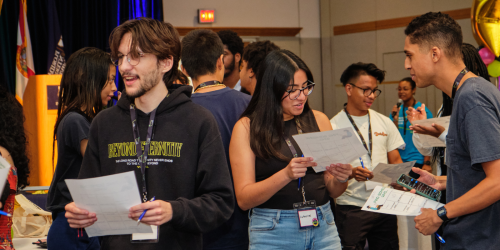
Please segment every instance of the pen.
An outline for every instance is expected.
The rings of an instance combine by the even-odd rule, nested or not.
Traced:
[[[12,217],[12,214],[5,212],[1,210],[0,211],[0,215],[3,215],[8,217]]]
[[[303,178],[299,178],[298,181],[298,190],[300,190],[301,183],[301,179]],[[302,156],[303,157],[304,157],[303,153]]]
[[[361,157],[359,157],[361,164],[363,169],[365,169],[363,161]],[[369,180],[369,178],[366,179]]]
[[[142,219],[147,211],[147,210],[148,209],[144,210],[142,214],[140,216],[137,222],[138,222],[138,225]],[[155,200],[155,197],[154,197],[148,202],[151,202]]]
[[[445,240],[437,233],[435,233],[436,238],[442,243],[445,244]]]

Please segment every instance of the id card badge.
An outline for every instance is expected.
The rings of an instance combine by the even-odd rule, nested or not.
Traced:
[[[132,234],[131,239],[131,243],[158,243],[159,235],[160,228],[157,226],[150,225],[153,231],[152,233],[136,233]]]
[[[299,220],[299,228],[315,227],[319,227],[319,222],[317,214],[316,206],[316,202],[313,200],[309,201],[296,203],[293,204],[294,209],[297,209],[297,212]]]

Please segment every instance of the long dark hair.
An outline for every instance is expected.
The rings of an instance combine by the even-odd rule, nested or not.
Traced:
[[[478,53],[478,50],[472,45],[467,43],[463,43],[461,47],[462,54],[464,63],[469,70],[476,75],[483,78],[488,81],[490,81],[488,71],[486,66]],[[442,108],[436,117],[443,116],[441,117],[448,116],[452,115],[453,102],[451,98],[446,93],[442,92],[443,101]],[[432,162],[436,161],[441,155],[445,148],[433,148]]]
[[[90,122],[103,108],[101,96],[102,90],[108,82],[108,76],[109,70],[112,65],[110,55],[102,50],[95,48],[88,47],[83,48],[72,54],[67,62],[61,81],[59,90],[57,118],[54,129],[53,142],[53,149],[55,143],[57,130],[62,119],[70,112],[75,111],[85,116]]]
[[[0,145],[8,150],[14,162],[15,167],[17,168],[18,182],[17,188],[22,188],[29,185],[29,179],[28,179],[30,171],[28,166],[29,160],[27,153],[27,138],[24,129],[24,124],[25,118],[24,118],[22,105],[18,102],[14,96],[7,91],[4,87],[0,85]]]
[[[250,145],[252,150],[257,157],[264,159],[268,159],[274,157],[284,160],[289,160],[284,155],[279,152],[284,126],[283,113],[283,109],[281,104],[283,95],[294,80],[294,74],[300,69],[304,70],[308,80],[313,81],[313,77],[311,72],[305,63],[297,56],[293,53],[287,50],[277,50],[269,53],[259,67],[256,88],[248,107],[241,116],[250,118]],[[302,114],[297,117],[300,121],[302,116],[311,111],[308,102],[306,102]],[[310,127],[305,122],[301,122],[301,129],[305,131]]]

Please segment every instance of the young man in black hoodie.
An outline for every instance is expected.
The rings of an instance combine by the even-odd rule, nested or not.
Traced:
[[[216,33],[210,30],[202,29],[190,31],[182,40],[182,53],[181,55],[183,72],[191,77],[196,92],[192,95],[192,101],[208,109],[214,116],[217,121],[219,129],[222,139],[227,163],[230,169],[229,154],[229,145],[233,128],[250,101],[251,96],[240,92],[225,86],[222,82],[224,78],[224,47],[222,41]],[[213,250],[217,249],[232,250],[248,249],[248,213],[241,210],[235,203],[234,212],[231,218],[220,227],[204,235],[203,240],[204,250]]]
[[[110,36],[110,45],[113,62],[117,66],[124,81],[126,93],[116,106],[101,112],[91,123],[87,150],[83,160],[79,178],[86,178],[103,176],[135,170],[138,186],[144,203],[131,207],[129,217],[136,221],[143,211],[148,210],[141,222],[146,224],[159,226],[158,243],[131,243],[131,235],[103,236],[100,249],[202,249],[202,233],[212,230],[228,220],[232,213],[234,205],[233,190],[222,143],[216,122],[209,111],[190,101],[191,86],[179,86],[175,89],[169,88],[179,75],[178,66],[181,48],[179,36],[171,24],[143,17],[141,20],[130,20],[114,29]],[[76,207],[73,202],[66,206],[66,216],[72,228],[83,228],[99,222],[94,213]],[[155,196],[155,202],[145,202]]]

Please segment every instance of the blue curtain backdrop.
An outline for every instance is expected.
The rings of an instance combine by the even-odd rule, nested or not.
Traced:
[[[109,45],[108,41],[111,31],[120,24],[130,19],[141,17],[148,17],[163,21],[163,11],[162,0],[64,0],[27,0],[27,16],[31,39],[36,74],[47,74],[48,56],[53,56],[54,51],[49,51],[49,14],[49,3],[55,4],[61,32],[63,39],[66,60],[76,51],[84,47],[95,47],[109,52]],[[11,93],[15,93],[15,61],[19,12],[19,0],[8,0],[3,2],[0,17],[0,84],[6,86]],[[122,89],[124,84],[120,81],[118,89]]]

